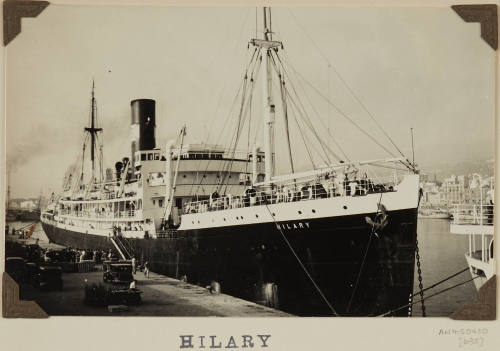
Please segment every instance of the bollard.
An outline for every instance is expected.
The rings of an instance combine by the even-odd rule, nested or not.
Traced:
[[[255,295],[255,302],[262,305],[277,309],[279,309],[279,303],[278,288],[277,284],[270,282],[266,283],[257,283],[255,287],[256,288]]]
[[[210,293],[213,294],[220,294],[221,292],[221,287],[219,282],[215,281],[211,281],[209,288]]]

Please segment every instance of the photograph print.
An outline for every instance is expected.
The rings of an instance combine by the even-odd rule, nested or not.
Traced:
[[[496,264],[493,246],[494,181],[495,71],[497,39],[480,32],[480,19],[467,23],[467,8],[436,7],[228,8],[121,6],[66,6],[49,4],[35,18],[23,19],[21,31],[6,42],[6,120],[5,269],[10,283],[19,285],[19,300],[34,301],[46,315],[59,316],[392,317],[448,317],[478,300],[480,290],[492,284]]]

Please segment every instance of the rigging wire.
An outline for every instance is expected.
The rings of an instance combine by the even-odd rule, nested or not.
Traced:
[[[289,248],[297,260],[299,264],[319,294],[327,305],[331,311],[333,315],[338,317],[339,315],[331,304],[326,297],[307,269],[304,265],[299,257],[293,248],[291,244],[283,232],[281,228],[278,224],[267,203],[267,200],[265,200],[264,205],[265,205],[275,224],[282,237]]]
[[[243,80],[240,84],[237,92],[233,99],[228,115],[226,117],[225,122],[216,140],[217,145],[225,129],[232,114],[232,112],[235,106],[243,86]],[[203,182],[203,178],[202,177],[199,183],[198,183],[194,193],[196,194],[201,186]],[[207,171],[210,164],[210,159],[205,169],[204,174]],[[194,186],[194,181],[190,190],[189,194],[192,195],[192,190]]]
[[[327,131],[327,133],[331,139],[340,151],[349,162],[351,161],[350,159],[344,150],[332,135],[328,126],[325,126],[324,122],[321,117],[305,90],[300,83],[301,82],[298,82],[300,87],[301,87],[303,92],[312,108],[322,125]],[[280,56],[276,54],[276,56],[286,76],[293,86],[293,80],[291,79],[291,75],[288,72],[284,66],[284,62],[281,60]],[[297,99],[299,95],[294,88]],[[336,156],[335,157],[340,160],[340,158]],[[327,106],[331,106],[328,103]]]
[[[314,127],[314,125],[311,120],[303,109],[303,106],[301,111],[299,106],[297,106],[294,101],[287,89],[287,94],[290,98],[291,102],[295,105],[300,114],[299,116],[301,117],[312,132],[316,138],[326,156],[327,160],[328,161],[322,160],[328,164],[331,164],[331,162],[326,151],[327,149],[333,156],[334,157],[339,161],[343,158],[340,157],[320,138],[318,133]]]
[[[368,252],[369,251],[372,240],[375,233],[375,222],[373,222],[370,235],[369,238],[363,257],[356,279],[355,285],[347,306],[346,311],[347,312],[349,312],[358,287],[359,281],[363,272]],[[379,213],[381,205],[382,195],[383,194],[381,191],[379,201],[377,206],[377,210],[374,217],[374,221],[375,221],[377,216]]]
[[[376,144],[381,148],[388,153],[393,157],[395,157],[395,154],[389,150],[382,144],[379,142],[371,135],[367,132],[357,123],[352,119],[343,111],[326,97],[315,87],[304,77],[298,72],[297,72],[293,66],[291,66],[295,73],[320,96],[328,102],[335,110],[352,124],[360,131],[372,140]]]
[[[239,43],[249,16],[250,10],[249,8],[245,13],[244,21],[243,19],[239,33],[235,42],[235,49]],[[214,114],[216,116],[225,91],[226,85],[224,85],[219,97]],[[216,140],[216,146],[219,142],[220,138],[230,116],[233,107],[231,107],[230,112],[227,117],[223,125],[224,126]],[[214,124],[210,124],[207,137],[207,141],[209,140]],[[198,178],[199,172],[198,170],[202,160],[199,160],[196,166],[197,171],[195,180]],[[191,195],[195,182],[194,180],[188,193]],[[234,103],[237,99],[237,93],[233,102]],[[256,47],[253,53],[253,57],[257,49]],[[207,164],[207,170],[210,163],[210,160]],[[196,192],[198,191],[199,187],[197,187]],[[240,86],[239,90],[242,87]],[[248,65],[247,68],[248,70]]]
[[[308,116],[305,107],[300,100],[299,95],[294,85],[292,80],[286,70],[281,60],[277,54],[275,54],[285,74],[288,78],[293,91],[300,106],[297,105],[297,111],[300,111],[302,117],[305,121],[311,131],[312,131],[320,145],[325,155],[328,164],[332,163],[331,162],[325,149],[325,148],[338,160],[342,159],[336,153],[332,151],[330,147],[320,138],[318,133],[314,127],[314,125],[311,120]],[[349,159],[343,150],[337,142],[332,138],[335,143],[339,148],[344,155],[349,161]],[[288,89],[286,89],[292,103],[295,104],[295,100],[290,94]],[[314,110],[322,123],[321,119],[318,112],[314,108],[313,104],[309,101]],[[307,95],[305,96],[309,99]],[[323,159],[324,163],[326,161]]]
[[[243,79],[239,87],[238,91],[234,98],[232,103],[231,108],[226,118],[224,125],[219,134],[217,138],[216,144],[218,144],[221,137],[225,129],[229,124],[228,121],[229,121],[237,102],[241,92],[244,85]],[[256,60],[261,50],[254,50],[253,54],[249,63],[246,65],[245,74],[246,75],[253,62],[254,64],[252,71],[252,75],[255,71],[255,64]],[[197,193],[203,182],[203,178],[202,177],[196,189],[195,193]],[[219,173],[220,175],[225,166],[224,162],[219,169]],[[210,164],[211,160],[209,160],[206,167],[205,174]],[[190,191],[190,195],[193,186],[194,186],[194,181]],[[201,189],[204,191],[204,188]],[[232,138],[229,140],[232,140],[233,136]],[[260,70],[260,63],[259,68]]]
[[[313,132],[313,133],[317,138],[317,136],[314,132],[314,130],[308,122],[303,116],[299,106],[291,99],[290,98],[292,110],[296,111],[296,115],[301,118],[306,127]],[[310,142],[309,141],[306,135],[305,138],[308,142],[307,144],[308,144],[315,150],[317,155],[319,155],[323,163],[328,164],[329,164],[329,160],[324,158],[322,153],[315,147],[314,143]],[[324,149],[323,145],[319,140],[320,145],[323,149],[323,152],[326,153]],[[300,129],[302,129],[304,128],[302,128],[298,125]],[[290,97],[289,93],[287,95]]]
[[[402,157],[407,158],[389,135],[383,128],[375,118],[372,113],[368,110],[366,106],[361,100],[355,93],[351,87],[342,76],[336,68],[334,64],[332,64],[328,58],[317,44],[300,23],[297,18],[289,8],[288,10],[298,25],[302,30],[308,38],[310,42],[314,45],[322,57],[333,70],[354,98],[368,115],[388,139],[394,147],[395,147]]]
[[[296,114],[292,113],[293,118],[294,116],[294,121],[296,122],[298,129],[307,152],[313,169],[317,168],[316,167],[315,163],[310,150],[308,146],[309,142],[308,142],[306,137],[303,132],[303,130],[300,125],[297,119]],[[293,103],[291,107],[293,108]]]
[[[286,94],[285,82],[281,74],[279,75],[280,85],[280,90],[282,102],[286,135],[288,149],[290,165],[292,174],[293,173],[295,173],[294,168],[291,145],[290,136],[287,105]]]
[[[305,114],[305,111],[301,110],[300,106],[297,105],[287,89],[286,90],[287,96],[289,96],[291,102],[292,107],[295,107],[297,113],[302,119],[306,125],[312,132],[316,138],[326,156],[326,160],[320,155],[322,155],[314,146],[311,142],[312,147],[316,150],[316,152],[322,159],[325,164],[331,164],[326,151],[327,149],[337,160],[341,159],[336,153],[332,151],[324,141],[320,138],[311,121]]]

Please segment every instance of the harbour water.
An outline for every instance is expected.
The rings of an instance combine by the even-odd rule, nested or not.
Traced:
[[[417,232],[420,254],[420,258],[423,282],[423,287],[429,286],[468,267],[464,254],[468,249],[468,242],[466,236],[450,233],[450,221],[445,219],[419,219]],[[473,281],[442,293],[425,301],[426,315],[436,317],[447,317],[464,304],[476,301],[478,297]],[[471,272],[467,271],[435,287],[424,292],[424,296],[428,296],[471,278]],[[417,317],[422,315],[421,305],[416,303],[413,307],[413,316]],[[418,292],[418,275],[415,268],[414,292]],[[418,293],[415,299],[419,299]]]
[[[467,250],[467,237],[449,233],[450,221],[443,219],[420,219],[418,223],[418,236],[423,283],[424,288],[437,282],[467,267],[464,254]],[[477,300],[477,294],[473,282],[470,282],[431,298],[425,301],[426,313],[427,317],[447,317],[463,305]],[[429,295],[467,280],[472,276],[467,271],[425,292],[425,296]],[[38,237],[41,248],[54,245],[48,243],[48,239],[44,233],[39,222],[36,226],[30,241],[34,242]],[[22,222],[12,222],[8,224],[11,232],[12,228],[29,230],[30,223]],[[423,314],[419,303],[413,306],[413,316],[418,317]],[[415,269],[415,276],[414,291],[418,292],[418,276]],[[8,239],[14,237],[9,233]],[[416,299],[420,299],[417,293]]]

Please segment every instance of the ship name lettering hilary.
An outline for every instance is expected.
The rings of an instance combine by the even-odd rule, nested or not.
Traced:
[[[180,349],[196,349],[194,348],[203,349],[225,349],[248,348],[265,348],[269,347],[269,340],[272,335],[266,334],[268,335],[258,335],[254,336],[250,335],[232,336],[224,338],[214,335],[207,336],[203,335],[198,336],[192,335],[180,335]]]
[[[277,229],[283,229],[290,230],[311,228],[309,222],[292,222],[290,223],[276,223]]]

